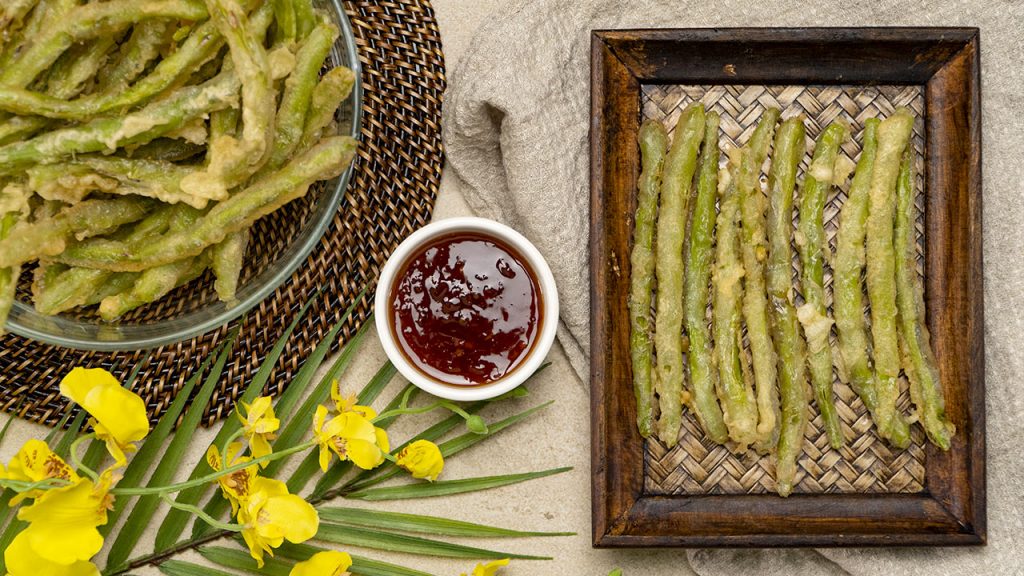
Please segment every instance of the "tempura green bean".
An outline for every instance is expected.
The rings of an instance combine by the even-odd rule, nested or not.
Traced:
[[[135,25],[129,37],[121,47],[119,55],[113,63],[103,71],[100,77],[98,92],[120,92],[124,90],[145,71],[149,64],[159,56],[161,50],[170,40],[171,26],[169,20],[157,19],[143,20]]]
[[[718,166],[721,155],[718,142],[720,121],[718,113],[710,112],[706,115],[704,142],[699,161],[700,166],[689,240],[687,247],[687,265],[685,275],[685,323],[689,340],[688,363],[690,369],[691,393],[690,404],[697,419],[710,438],[720,442],[726,439],[728,421],[723,419],[723,412],[716,400],[717,374],[706,315],[709,299],[709,285],[712,273],[716,194],[718,189]],[[733,398],[730,406],[746,403],[747,397]],[[749,400],[750,409],[754,411],[753,424],[756,425],[756,410],[752,396]],[[737,414],[741,409],[732,408],[727,411],[731,416]]]
[[[781,403],[779,433],[776,451],[776,489],[780,496],[789,496],[795,481],[798,457],[801,453],[808,416],[809,399],[807,393],[804,341],[801,337],[799,323],[792,301],[791,260],[790,244],[793,200],[798,166],[805,150],[803,117],[794,117],[783,122],[776,135],[769,177],[768,236],[769,240],[766,288],[771,300],[771,324],[775,350],[778,355],[778,386]]]
[[[650,313],[655,270],[653,243],[656,217],[664,163],[668,147],[668,138],[665,128],[660,122],[646,121],[640,127],[638,135],[642,168],[638,183],[637,207],[634,220],[633,246],[630,262],[630,293],[628,302],[630,314],[630,349],[634,391],[637,404],[637,425],[642,436],[646,438],[654,433],[654,390],[652,372],[651,318]]]
[[[867,271],[866,278],[868,295],[871,306],[871,326],[878,395],[877,422],[885,437],[896,443],[894,432],[897,427],[902,427],[903,415],[898,412],[896,405],[899,393],[900,358],[898,345],[897,324],[894,235],[895,190],[901,156],[908,143],[914,120],[908,110],[902,108],[880,123],[877,133],[878,145],[871,179],[867,225]]]
[[[914,186],[915,177],[913,148],[908,146],[902,161],[897,183],[897,208],[895,226],[895,244],[896,254],[895,269],[900,342],[904,370],[908,377],[910,395],[916,409],[918,418],[932,443],[944,450],[949,450],[955,427],[945,415],[945,406],[939,373],[930,344],[930,337],[925,321],[925,309],[922,286],[916,272],[916,260]]]
[[[681,114],[675,128],[673,140],[664,164],[659,212],[656,230],[656,273],[657,285],[655,321],[656,386],[659,397],[660,413],[658,421],[658,438],[670,448],[677,443],[680,429],[684,389],[683,385],[684,377],[682,329],[683,317],[683,285],[684,265],[682,252],[693,176],[696,169],[698,151],[704,135],[705,115],[703,105],[689,105]]]
[[[808,365],[816,401],[831,447],[840,449],[845,441],[833,397],[832,357],[830,343],[831,320],[827,315],[824,282],[824,252],[828,250],[823,223],[824,206],[833,183],[836,160],[840,146],[849,136],[849,128],[845,123],[833,122],[826,127],[819,136],[801,191],[797,245],[802,265],[801,288],[806,303],[796,310],[806,338]]]
[[[355,82],[354,72],[348,68],[340,67],[329,70],[321,79],[314,89],[311,98],[311,105],[306,117],[298,150],[306,150],[322,137],[324,129],[331,124],[340,105],[350,94]]]
[[[779,405],[776,384],[776,359],[769,332],[767,302],[765,283],[765,259],[767,255],[767,239],[765,229],[766,200],[762,192],[760,181],[761,167],[767,157],[780,115],[778,108],[767,108],[743,152],[737,174],[737,192],[740,205],[742,231],[739,243],[744,273],[744,286],[742,302],[743,317],[746,322],[752,362],[757,406],[757,420],[754,441],[759,451],[769,450],[777,436]]]

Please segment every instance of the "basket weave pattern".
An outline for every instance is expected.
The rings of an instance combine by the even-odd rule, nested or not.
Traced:
[[[100,353],[70,350],[33,342],[10,334],[0,337],[0,408],[36,422],[57,424],[66,406],[58,392],[58,381],[72,366],[105,367],[123,379],[140,362],[145,361],[134,390],[145,399],[151,418],[156,419],[213,349],[237,329],[239,334],[220,384],[207,408],[206,424],[227,415],[264,358],[304,303],[312,298],[310,309],[287,343],[266,392],[277,395],[364,287],[370,296],[364,298],[342,328],[335,349],[353,335],[372,312],[372,294],[380,268],[399,242],[430,219],[440,180],[443,161],[440,122],[442,94],[446,84],[440,35],[428,0],[345,0],[344,4],[352,25],[361,62],[364,94],[361,144],[344,201],[322,241],[288,281],[240,320],[201,337],[147,352]],[[288,244],[309,214],[312,201],[306,198],[257,223],[242,280],[254,276],[274,259],[279,249]],[[123,321],[141,323],[169,317],[215,298],[210,274],[159,301],[135,311]],[[21,289],[26,289],[31,275],[27,270]]]
[[[897,106],[908,106],[920,119],[924,113],[924,94],[921,86],[771,86],[749,85],[709,86],[671,86],[649,85],[643,87],[642,108],[643,117],[662,121],[671,132],[684,106],[697,101],[721,115],[721,146],[724,150],[747,143],[766,107],[780,107],[784,118],[804,113],[808,151],[822,129],[836,119],[850,123],[854,137],[843,144],[841,153],[854,162],[858,159],[864,119],[889,116]],[[818,410],[812,405],[794,493],[903,493],[923,491],[925,472],[924,434],[918,425],[912,426],[911,446],[905,450],[893,449],[876,435],[866,409],[852,388],[836,379],[834,385],[835,399],[847,444],[839,451],[830,448]],[[748,494],[774,493],[774,460],[752,452],[737,455],[706,438],[695,418],[684,409],[683,428],[679,442],[671,451],[655,439],[645,443],[645,492],[652,494]],[[923,275],[924,143],[923,121],[917,120],[913,137],[917,168],[917,211],[918,273]],[[824,209],[826,236],[833,254],[839,212],[846,198],[849,180],[832,193]],[[794,245],[794,287],[797,305],[804,303],[799,292],[799,263]],[[832,271],[826,264],[825,284],[830,316],[832,300]],[[905,379],[898,405],[906,415],[911,409]],[[808,152],[801,162],[800,180],[811,159]]]

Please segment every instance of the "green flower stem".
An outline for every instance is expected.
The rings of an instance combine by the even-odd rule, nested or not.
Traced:
[[[228,449],[231,444],[236,440],[241,437],[246,433],[244,427],[236,430],[233,434],[229,436],[223,444],[221,453],[222,463],[226,463],[228,460]]]
[[[472,432],[479,434],[487,434],[487,428],[481,417],[470,414],[452,402],[441,400],[429,405],[418,408],[409,408],[405,406],[408,398],[404,398],[399,408],[385,412],[379,415],[370,422],[375,423],[400,415],[407,414],[420,414],[432,411],[439,408],[444,408],[458,415],[464,419]]]
[[[160,498],[173,508],[192,513],[213,527],[218,529],[237,533],[242,531],[243,526],[239,524],[222,522],[217,520],[196,506],[179,503],[166,492],[159,493]]]
[[[214,473],[185,482],[164,486],[129,488],[115,488],[109,492],[115,495],[137,496],[142,495],[159,495],[163,493],[173,493],[215,481],[221,477],[260,463],[276,460],[311,448],[317,445],[315,440],[311,440],[284,450],[253,459],[247,462],[242,462],[227,467]]]
[[[69,485],[68,481],[56,478],[49,478],[34,482],[29,482],[14,480],[0,479],[0,486],[7,488],[19,493],[27,492],[38,489],[46,489],[63,487]]]
[[[70,445],[70,455],[75,469],[80,472],[84,472],[93,482],[99,482],[99,477],[97,473],[82,463],[78,453],[78,448],[85,442],[95,438],[95,434],[91,433],[79,437]]]

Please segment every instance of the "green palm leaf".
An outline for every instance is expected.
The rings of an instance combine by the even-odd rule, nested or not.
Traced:
[[[262,393],[290,337],[312,303],[311,298],[300,310],[260,366],[252,381],[240,397],[239,402],[251,403]],[[171,509],[160,526],[155,540],[154,551],[167,550],[174,545],[193,518],[189,513],[178,509]],[[219,431],[211,445],[221,446],[242,424],[235,418],[229,415],[223,422]],[[201,486],[181,491],[175,500],[180,504],[197,505],[202,497],[213,486]],[[200,457],[189,477],[189,481],[213,472],[204,457]]]
[[[315,539],[342,545],[393,552],[397,552],[429,556],[452,558],[494,559],[509,558],[538,560],[549,559],[549,557],[515,554],[467,546],[424,538],[349,526],[343,526],[321,523],[320,527]]]
[[[563,467],[543,471],[515,474],[471,478],[456,480],[418,483],[363,490],[344,495],[345,498],[369,501],[380,501],[438,497],[485,490],[510,485],[570,471],[573,467]]]
[[[520,537],[543,536],[569,536],[575,533],[567,532],[520,531],[438,517],[381,511],[362,508],[329,507],[319,509],[320,519],[333,523],[394,531],[430,534],[444,536],[469,537]]]
[[[159,496],[154,495],[139,498],[112,545],[107,558],[107,566],[119,566],[128,558],[155,512],[160,502]],[[238,331],[237,327],[229,338],[200,390],[192,401],[180,425],[183,430],[193,430],[198,428],[203,414],[216,386],[219,382],[225,366],[231,354]],[[148,485],[166,485],[171,481],[190,444],[190,436],[186,434],[176,434],[163,453],[159,463],[148,481]]]
[[[159,570],[168,576],[235,576],[234,574],[188,562],[176,560],[168,560],[158,566]]]

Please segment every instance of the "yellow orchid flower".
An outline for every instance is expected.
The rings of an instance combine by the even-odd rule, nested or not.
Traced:
[[[74,368],[60,383],[61,394],[78,404],[93,417],[90,421],[96,433],[96,437],[105,443],[117,466],[124,466],[127,461],[125,452],[135,451],[134,442],[144,439],[149,431],[149,423],[144,402],[138,395],[122,386],[113,375],[103,369]]]
[[[5,564],[8,576],[99,576],[100,572],[92,562],[79,560],[66,565],[54,562],[41,556],[33,549],[24,530],[15,537],[4,553]]]
[[[79,477],[66,462],[49,449],[47,444],[41,440],[35,439],[29,439],[12,459],[2,475],[3,479],[30,482],[36,482],[48,479],[59,479],[68,481],[73,483],[78,481]],[[37,498],[43,494],[44,490],[40,489],[17,494],[12,498],[10,503],[12,507],[27,498]]]
[[[257,465],[253,465],[220,477],[218,481],[224,496],[230,502],[233,514],[237,514],[241,502],[248,498],[252,485],[258,471]],[[250,457],[239,456],[243,449],[242,443],[236,442],[228,445],[226,457],[227,465],[223,462],[219,449],[214,445],[210,446],[207,452],[207,462],[214,471],[219,471],[226,467],[245,462],[251,461]]]
[[[437,445],[427,440],[417,440],[399,452],[397,456],[397,465],[411,473],[414,478],[425,479],[432,482],[437,479],[444,467],[443,455]]]
[[[274,432],[280,428],[280,420],[275,417],[271,397],[259,397],[251,404],[243,404],[247,415],[238,414],[244,429],[245,436],[248,440],[253,458],[258,458],[272,453],[270,442],[276,438]],[[264,462],[259,465],[264,468],[270,462]]]
[[[349,574],[348,570],[352,564],[352,559],[348,553],[333,551],[323,551],[315,554],[305,561],[295,564],[289,573],[289,576],[344,576]]]
[[[81,479],[69,486],[48,490],[37,498],[32,505],[19,509],[17,516],[20,520],[29,522],[29,526],[18,536],[25,541],[22,545],[30,549],[32,553],[50,562],[66,566],[88,561],[99,552],[103,545],[103,538],[97,528],[107,523],[107,511],[112,508],[113,497],[108,493],[114,480],[110,473],[103,473],[97,485],[88,479]]]
[[[335,404],[336,409],[339,414],[350,412],[355,412],[370,420],[376,418],[377,414],[372,407],[357,405],[357,396],[353,393],[342,395],[340,389],[339,384],[336,380],[331,389],[331,396]]]
[[[268,553],[273,557],[273,549],[278,547],[286,540],[295,544],[302,543],[316,535],[319,525],[319,517],[315,508],[298,496],[289,493],[285,483],[273,479],[258,477],[253,480],[250,496],[242,501],[238,513],[238,519],[243,525],[242,536],[258,566],[262,568],[264,563],[263,554]]]
[[[473,570],[471,576],[494,576],[500,568],[509,564],[510,560],[508,558],[489,562],[485,564],[478,564]],[[467,576],[464,572],[461,576]]]
[[[323,471],[327,471],[332,450],[342,461],[350,459],[357,467],[367,470],[375,468],[384,462],[386,453],[390,450],[388,438],[384,430],[376,427],[360,413],[352,411],[342,413],[327,421],[328,409],[320,405],[314,415],[314,433],[320,448],[320,465]]]

